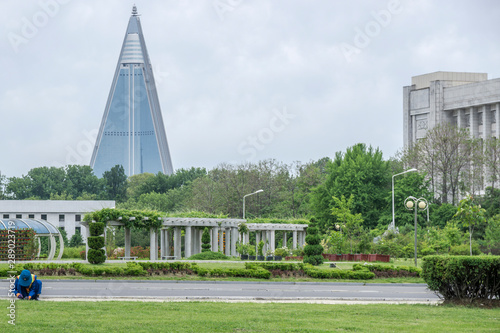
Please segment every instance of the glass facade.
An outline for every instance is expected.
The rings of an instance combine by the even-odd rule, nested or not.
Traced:
[[[98,177],[116,165],[122,165],[127,176],[147,172],[155,174],[159,172],[172,175],[173,171],[168,145],[151,66],[145,45],[139,18],[134,12],[129,22],[113,82],[91,161],[91,166]]]

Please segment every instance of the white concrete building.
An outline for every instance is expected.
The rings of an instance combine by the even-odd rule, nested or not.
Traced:
[[[80,201],[58,200],[0,200],[0,219],[37,219],[47,221],[57,227],[62,227],[66,232],[69,240],[75,233],[75,231],[80,231],[85,241],[85,232],[81,232],[81,223],[85,214],[91,212],[105,208],[115,208],[115,201],[88,201],[84,200]]]
[[[500,123],[498,119],[498,111],[500,107],[500,79],[488,80],[486,73],[444,72],[436,72],[412,77],[412,86],[404,86],[403,99],[403,110],[404,144],[405,148],[410,146],[419,139],[425,137],[427,130],[431,129],[438,124],[449,123],[456,125],[460,128],[468,128],[472,137],[486,139],[492,137],[499,137],[500,131]]]

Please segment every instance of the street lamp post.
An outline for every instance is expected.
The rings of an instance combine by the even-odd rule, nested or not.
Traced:
[[[264,191],[261,189],[255,192],[248,194],[243,197],[243,219],[245,219],[245,198],[248,196],[262,192]]]
[[[397,174],[396,174],[392,176],[392,222],[389,228],[390,229],[395,230],[395,212],[394,193],[394,177],[410,172],[414,172],[418,171],[417,169],[413,168]]]
[[[426,210],[427,207],[428,210],[428,203],[426,199],[424,198],[418,198],[418,199],[412,196],[408,196],[410,197],[406,198],[404,204],[406,209],[410,210],[414,209],[414,253],[415,267],[417,267],[417,209],[422,211]]]

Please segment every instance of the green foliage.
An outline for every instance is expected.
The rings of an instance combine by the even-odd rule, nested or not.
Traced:
[[[470,250],[470,255],[472,255],[472,234],[475,226],[485,221],[485,210],[481,206],[474,203],[472,196],[468,195],[467,197],[461,200],[459,205],[455,217],[463,223],[463,225],[469,227],[469,232],[470,240],[469,238]]]
[[[67,233],[63,228],[59,227],[58,229],[63,239],[64,245],[66,248],[69,244],[69,242],[67,237]]]
[[[332,209],[332,214],[337,220],[340,224],[339,227],[346,234],[350,241],[351,249],[350,253],[353,253],[352,248],[352,243],[353,237],[357,235],[361,232],[363,220],[360,214],[352,214],[351,210],[354,204],[354,197],[351,193],[351,195],[347,201],[343,194],[341,198],[333,197],[335,205]],[[335,227],[337,228],[337,224]]]
[[[92,222],[94,223],[89,223],[90,235],[93,236],[99,236],[104,234],[105,223],[101,222]]]
[[[103,178],[106,188],[108,199],[117,201],[122,202],[126,200],[127,181],[127,177],[124,170],[123,166],[117,165],[108,170],[103,173]]]
[[[345,279],[364,280],[373,279],[375,276],[375,274],[369,271],[365,270],[351,271],[353,270],[341,270],[337,269],[331,270],[320,269],[316,268],[309,264],[305,264],[304,267],[304,272],[309,276],[313,278],[324,279]]]
[[[263,249],[264,245],[265,245],[263,241],[261,240],[258,244],[258,249],[257,253],[259,256],[263,256],[264,255],[263,253]]]
[[[73,247],[72,248],[81,246],[83,243],[83,239],[80,233],[79,232],[75,232],[75,233],[71,238],[69,242],[69,247]]]
[[[485,231],[485,240],[486,244],[490,250],[494,248],[499,248],[500,246],[500,214],[493,217],[488,220],[488,225]]]
[[[451,246],[449,253],[451,255],[461,256],[466,255],[478,255],[482,254],[477,243],[472,244],[472,254],[471,252],[471,248],[466,244],[454,245],[456,246]]]
[[[289,255],[289,251],[288,248],[284,247],[280,248],[276,248],[274,252],[275,256],[278,256],[285,257]]]
[[[90,248],[88,251],[87,256],[88,262],[92,264],[100,264],[105,262],[106,261],[106,257],[104,249],[98,249]]]
[[[254,248],[252,245],[248,244],[244,244],[238,241],[236,245],[236,249],[238,253],[242,255],[246,255]],[[255,251],[254,252],[255,254]]]
[[[417,267],[409,266],[395,266],[391,265],[371,264],[365,265],[357,264],[353,264],[353,270],[355,271],[364,270],[368,270],[374,273],[377,277],[408,277],[412,276],[419,277],[423,269]]]
[[[191,257],[187,258],[190,260],[226,260],[230,258],[228,257],[223,254],[219,252],[206,251],[206,252],[199,253],[191,256]]]
[[[313,190],[311,200],[312,207],[314,214],[318,219],[319,226],[324,233],[328,229],[333,230],[335,219],[331,214],[331,210],[335,205],[333,197],[349,197],[353,194],[356,199],[352,212],[364,216],[364,227],[375,227],[380,219],[380,212],[390,207],[384,199],[389,188],[391,179],[389,163],[383,160],[381,151],[360,143],[347,149],[346,153],[336,152],[334,161],[327,164],[328,175],[326,181]]]
[[[109,221],[120,221],[124,223],[125,227],[141,229],[147,229],[154,228],[158,229],[162,226],[161,213],[154,211],[142,211],[108,208],[104,208],[104,209],[87,214],[83,217],[85,221],[96,221],[105,223]]]
[[[75,247],[73,248],[69,247],[65,247],[64,250],[63,254],[61,258],[64,259],[80,259],[81,257],[80,252],[86,250],[85,246],[81,246],[79,247]]]
[[[500,299],[500,294],[500,256],[480,256],[476,257],[464,256],[455,256],[451,257],[437,256],[429,256],[424,258],[422,276],[430,289],[440,294],[445,300],[460,299]]]
[[[100,236],[89,236],[87,242],[88,240],[88,244],[89,248],[94,249],[100,249],[104,247],[104,237]]]
[[[437,226],[443,229],[449,221],[452,221],[457,210],[456,206],[448,203],[445,203],[437,206],[435,205],[430,206],[431,210],[430,217],[431,222],[432,220],[432,225]]]
[[[322,255],[323,248],[320,244],[321,240],[318,234],[318,229],[314,227],[309,227],[307,230],[306,242],[307,244],[304,248],[305,255],[303,259],[303,263],[308,263],[312,265],[319,265],[323,263],[324,259]]]
[[[202,246],[202,252],[206,252],[211,251],[211,241],[210,232],[208,227],[205,227],[203,233],[202,232],[202,237],[201,239],[202,243],[201,248]]]

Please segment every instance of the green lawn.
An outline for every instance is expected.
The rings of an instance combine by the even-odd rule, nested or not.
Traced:
[[[58,302],[42,301],[36,302],[16,301],[16,327],[8,324],[7,309],[8,301],[1,300],[0,307],[5,312],[0,317],[0,332],[56,332],[60,331],[77,332],[260,332],[315,332],[338,331],[391,332],[499,332],[500,309],[484,309],[461,307],[418,305],[387,305],[383,304],[351,305],[253,303],[169,302],[164,303],[150,302]]]

